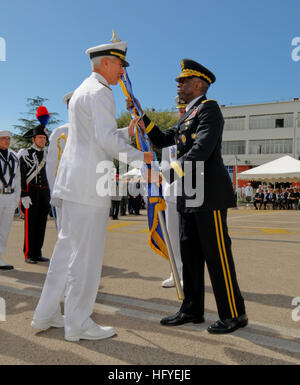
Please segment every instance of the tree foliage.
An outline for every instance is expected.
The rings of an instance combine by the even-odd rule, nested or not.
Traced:
[[[156,111],[152,109],[145,109],[144,111],[147,116],[163,131],[173,126],[177,123],[178,119],[178,115],[176,111],[169,111],[165,110],[161,111]],[[118,128],[127,127],[132,119],[130,113],[124,111],[117,120]],[[161,150],[154,147],[153,148],[156,153],[159,161],[161,159]],[[133,140],[133,144],[136,148],[136,142],[134,137]]]
[[[12,135],[14,142],[13,149],[17,151],[21,148],[26,148],[30,146],[32,142],[31,139],[26,139],[22,137],[26,132],[40,124],[36,117],[36,113],[39,106],[46,105],[47,100],[49,99],[38,96],[26,99],[26,103],[28,111],[21,113],[21,118],[18,119],[19,124],[13,126],[17,133]],[[49,134],[52,127],[56,126],[62,121],[58,119],[58,113],[54,112],[49,112],[50,116],[50,119],[47,125],[47,130]]]

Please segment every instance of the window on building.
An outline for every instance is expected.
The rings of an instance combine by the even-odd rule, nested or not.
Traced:
[[[234,171],[233,166],[224,166],[226,167],[229,174],[232,182],[233,182],[233,177]]]
[[[281,154],[290,153],[290,155],[293,151],[293,140],[291,139],[276,139],[272,140],[255,140],[249,141],[249,154]]]
[[[223,141],[222,144],[222,154],[225,155],[230,155],[245,154],[246,142],[244,141]]]
[[[275,128],[283,128],[284,126],[284,119],[276,119],[275,122]]]
[[[280,128],[293,127],[293,114],[291,113],[288,113],[284,114],[262,115],[256,115],[250,116],[249,121],[249,128],[252,129],[269,129]]]
[[[226,117],[225,119],[224,130],[229,131],[240,130],[244,130],[245,128],[245,116],[238,116],[236,117]]]

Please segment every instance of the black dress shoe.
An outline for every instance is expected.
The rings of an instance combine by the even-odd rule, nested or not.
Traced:
[[[185,313],[181,312],[177,312],[176,314],[163,318],[160,322],[162,325],[169,326],[175,326],[180,325],[191,322],[196,324],[204,322],[204,318],[200,316]]]
[[[51,261],[47,258],[40,256],[39,257],[38,256],[36,260],[38,261],[36,262],[47,262]]]
[[[30,258],[26,258],[25,261],[26,263],[31,264],[37,264],[37,261]]]
[[[248,325],[248,319],[246,314],[244,314],[237,318],[221,320],[219,320],[213,324],[208,327],[207,331],[212,334],[225,334],[233,332],[238,329],[244,327]]]
[[[14,266],[10,265],[3,265],[5,266],[0,266],[0,270],[10,270],[14,269]]]

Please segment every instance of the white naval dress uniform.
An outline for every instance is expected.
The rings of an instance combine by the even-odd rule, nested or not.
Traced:
[[[4,254],[6,251],[6,247],[15,211],[18,206],[20,198],[21,189],[20,174],[19,161],[16,153],[9,149],[8,150],[8,158],[7,158],[12,168],[12,161],[10,160],[13,156],[14,162],[12,173],[16,175],[13,177],[11,187],[15,191],[11,194],[3,194],[3,183],[0,178],[0,263],[1,261],[1,254]],[[5,167],[4,168],[5,160],[0,152],[0,165],[2,172],[4,171]],[[7,183],[10,179],[9,167],[6,167],[4,177]]]
[[[56,176],[58,171],[58,167],[66,144],[68,134],[69,122],[63,125],[54,129],[49,138],[49,144],[47,157],[46,168],[47,176],[50,190],[50,194],[52,198],[53,189]],[[61,226],[61,207],[55,207],[57,231],[59,231]]]
[[[180,249],[179,230],[179,214],[177,210],[176,203],[176,198],[175,194],[174,185],[170,186],[163,178],[162,184],[163,194],[167,207],[165,211],[166,219],[166,225],[170,240],[178,272],[180,279],[182,279],[182,265]],[[169,164],[175,161],[177,157],[177,148],[175,144],[174,146],[166,147],[162,149],[162,161],[166,161],[170,163]]]
[[[46,168],[47,175],[50,191],[51,197],[52,197],[55,180],[58,172],[58,168],[64,151],[68,136],[69,126],[69,122],[63,125],[54,129],[49,138],[49,144],[47,157]],[[125,139],[129,144],[130,142],[128,135],[128,127],[117,130],[119,135]],[[59,233],[61,226],[61,207],[55,207],[56,214],[57,218],[57,229]]]
[[[90,77],[85,80],[74,93],[69,104],[69,128],[68,139],[60,163],[53,190],[53,200],[61,201],[62,214],[61,229],[58,234],[58,239],[54,249],[42,294],[34,315],[34,320],[41,321],[54,317],[60,310],[60,302],[66,290],[65,307],[65,337],[71,337],[85,332],[95,326],[90,317],[96,297],[100,281],[111,197],[107,193],[104,197],[99,195],[96,188],[99,177],[96,170],[100,162],[106,162],[107,171],[105,175],[109,181],[113,164],[112,160],[119,157],[119,153],[127,153],[128,162],[137,161],[143,162],[144,154],[128,144],[117,128],[115,104],[112,92],[104,78],[100,75],[93,72]]]

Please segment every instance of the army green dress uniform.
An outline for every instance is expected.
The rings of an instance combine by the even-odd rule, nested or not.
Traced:
[[[170,169],[162,173],[170,183],[175,180],[184,184],[184,162],[192,161],[192,184],[196,184],[196,171],[201,172],[196,167],[196,162],[204,162],[204,201],[194,207],[187,206],[187,200],[191,200],[190,196],[184,195],[184,189],[181,196],[177,196],[177,209],[180,214],[180,237],[181,253],[183,265],[184,298],[180,311],[173,317],[166,317],[167,322],[161,321],[164,325],[178,325],[189,321],[197,323],[203,322],[204,306],[204,266],[206,261],[216,301],[220,320],[227,320],[231,326],[231,320],[239,320],[241,315],[245,326],[246,322],[244,301],[238,285],[227,226],[227,209],[236,205],[231,179],[223,163],[221,152],[222,135],[224,123],[223,117],[217,102],[202,96],[197,99],[194,104],[179,120],[177,125],[163,132],[144,114],[143,119],[148,136],[155,146],[162,148],[177,144],[177,161],[172,163]],[[214,75],[204,67],[194,61],[186,59],[182,63],[182,72],[177,80],[183,76],[197,76],[211,83],[215,81]],[[217,327],[217,333],[222,328]]]

